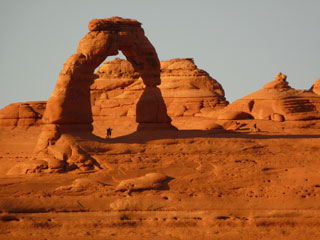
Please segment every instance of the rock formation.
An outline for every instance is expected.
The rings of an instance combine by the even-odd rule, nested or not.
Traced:
[[[276,76],[275,80],[264,85],[264,88],[240,99],[234,102],[220,112],[217,119],[233,120],[238,119],[249,118],[269,120],[280,121],[287,121],[320,119],[320,96],[316,94],[312,91],[298,90],[291,88],[286,80],[286,75],[280,73]]]
[[[90,86],[93,82],[94,76],[94,71],[103,61],[106,57],[118,54],[120,49],[136,71],[140,74],[144,84],[146,85],[146,89],[150,87],[155,87],[160,84],[160,63],[154,48],[146,37],[140,23],[134,20],[124,19],[115,17],[110,19],[95,19],[90,21],[89,26],[90,32],[80,41],[77,53],[71,56],[65,64],[61,72],[55,89],[47,104],[46,110],[43,117],[43,122],[51,124],[84,124],[91,125],[92,121],[92,116],[90,100]],[[166,123],[171,122],[167,118]],[[156,111],[152,109],[147,109],[150,111]]]
[[[313,85],[310,90],[314,92],[315,94],[320,95],[320,79],[316,80],[316,81]]]
[[[152,124],[159,124],[171,127],[171,119],[167,116],[166,108],[157,85],[161,84],[160,77],[160,63],[156,51],[145,35],[140,23],[136,20],[124,19],[118,17],[114,17],[109,19],[97,19],[91,20],[88,27],[90,31],[80,42],[76,53],[69,57],[60,73],[55,89],[48,101],[46,107],[42,120],[44,124],[42,132],[39,137],[38,143],[35,150],[35,158],[44,160],[48,162],[51,171],[50,164],[58,165],[58,171],[69,170],[76,168],[85,170],[89,170],[100,166],[86,152],[78,142],[75,136],[83,132],[89,133],[93,130],[92,125],[93,120],[92,115],[90,96],[90,86],[93,82],[94,78],[94,71],[108,56],[117,55],[119,50],[121,50],[133,67],[140,75],[145,86],[146,85],[141,98],[137,107],[137,121],[141,124],[145,125]]]
[[[186,116],[194,116],[198,114],[205,114],[225,107],[228,103],[225,98],[222,86],[205,71],[197,68],[197,67],[194,63],[193,59],[173,59],[169,61],[161,61],[161,78],[163,82],[160,87],[167,106],[169,115],[173,117]]]
[[[39,125],[42,123],[41,119],[43,115],[46,106],[46,102],[44,101],[38,101],[34,102],[16,103],[11,104],[0,110],[0,126],[3,128],[9,128],[11,129],[16,127],[27,128],[30,126]]]
[[[159,101],[163,98],[168,109],[168,113],[171,117],[192,116],[199,114],[204,114],[224,107],[229,103],[225,100],[223,87],[205,71],[197,68],[192,59],[174,59],[167,61],[161,61],[161,79],[162,83],[160,86],[162,97],[154,101]],[[151,89],[146,90],[148,94],[142,94],[144,86],[140,77],[139,73],[135,71],[129,61],[117,59],[110,62],[106,62],[100,67],[96,73],[98,77],[91,87],[91,96],[93,116],[95,121],[98,121],[108,117],[134,116],[139,110],[138,108],[136,112],[137,96],[142,96],[140,102],[153,95],[148,92],[161,93],[156,89],[152,90]],[[166,116],[157,115],[152,117],[151,115],[147,116],[142,116],[149,119],[140,120],[147,122],[147,121],[156,122],[155,117],[165,118]],[[147,106],[151,101],[149,98],[143,106]],[[136,118],[139,123],[141,115]],[[159,121],[166,121],[164,119]]]
[[[129,61],[117,58],[112,61],[106,61],[96,70],[94,83],[90,86],[91,104],[92,114],[95,128],[99,128],[106,125],[106,120],[113,120],[118,121],[122,117],[128,118],[127,122],[134,123],[135,119],[142,124],[147,123],[152,127],[152,123],[157,123],[154,127],[159,127],[160,123],[169,121],[163,101],[167,107],[170,117],[178,117],[205,116],[209,113],[225,107],[229,103],[225,100],[223,87],[205,71],[197,68],[192,59],[174,59],[167,61],[161,61],[161,79],[160,92],[158,88],[146,88],[140,75],[133,67]],[[160,110],[151,112],[143,108],[153,108],[157,105]],[[42,111],[37,110],[42,117],[45,107],[45,102],[43,102]],[[3,116],[6,116],[6,112],[1,111]],[[150,114],[144,114],[140,112],[146,111]],[[39,118],[37,123],[41,122]]]
[[[132,192],[130,191],[140,190],[157,189],[162,187],[164,182],[170,177],[160,173],[149,173],[144,176],[136,178],[129,179],[121,181],[116,188],[116,191],[125,191]]]

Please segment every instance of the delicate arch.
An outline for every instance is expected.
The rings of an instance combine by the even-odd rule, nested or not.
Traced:
[[[82,146],[78,140],[84,136],[96,139],[91,135],[93,122],[90,98],[90,86],[93,82],[95,69],[109,56],[116,55],[120,49],[141,76],[146,87],[137,104],[136,119],[139,124],[138,130],[168,127],[174,129],[167,114],[167,110],[160,91],[157,87],[160,83],[160,63],[156,51],[145,35],[140,23],[135,20],[114,17],[109,19],[95,19],[89,22],[89,32],[80,42],[76,53],[69,57],[60,73],[55,89],[47,103],[43,118],[44,125],[36,146],[33,159],[41,161],[33,171],[49,170],[51,172],[62,172],[72,170],[76,168],[87,170],[100,167],[99,163],[86,152],[87,148]]]
[[[92,116],[90,100],[90,85],[92,84],[94,71],[108,56],[117,55],[120,49],[127,59],[140,74],[146,87],[155,87],[161,83],[160,76],[160,63],[155,49],[145,35],[140,23],[136,20],[124,19],[118,17],[114,17],[109,19],[95,19],[90,21],[89,26],[90,31],[80,42],[76,53],[69,57],[60,73],[55,89],[48,101],[46,109],[43,118],[43,123],[64,124],[91,124],[93,120]],[[164,113],[162,109],[161,115],[166,114],[166,118],[160,118],[162,123],[171,121],[166,112],[166,107]]]

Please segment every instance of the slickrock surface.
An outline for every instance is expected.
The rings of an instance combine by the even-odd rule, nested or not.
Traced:
[[[227,107],[218,115],[218,119],[244,119],[241,117],[239,118],[237,114],[230,114],[233,112],[242,112],[247,114],[248,118],[252,117],[255,119],[281,121],[294,121],[305,120],[320,119],[320,96],[314,92],[318,89],[315,87],[315,91],[297,90],[291,88],[286,80],[286,76],[280,72],[273,81],[264,85],[264,88],[240,99],[234,102]]]
[[[318,164],[320,131],[311,127],[319,121],[299,121],[305,125],[294,130],[290,124],[298,124],[291,121],[278,122],[259,120],[238,120],[239,124],[224,126],[235,131],[217,132],[213,130],[143,131],[98,142],[91,139],[82,138],[82,146],[102,168],[94,171],[82,171],[78,169],[64,173],[32,173],[12,172],[7,175],[13,165],[26,163],[33,157],[33,151],[40,133],[39,128],[29,128],[27,132],[17,128],[10,132],[0,131],[0,239],[18,240],[23,239],[77,239],[129,239],[179,239],[239,239],[239,235],[244,239],[311,239],[316,240],[320,238],[320,173]],[[171,180],[164,187],[153,189],[151,181],[142,178],[149,173],[171,176]],[[115,191],[119,188],[128,190],[119,183],[133,183],[145,189],[128,192]],[[249,130],[255,122],[262,131],[254,133]]]

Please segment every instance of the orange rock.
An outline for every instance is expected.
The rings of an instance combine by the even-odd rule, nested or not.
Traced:
[[[234,102],[220,112],[218,118],[231,111],[240,111],[245,112],[251,115],[256,119],[260,119],[280,121],[320,119],[320,96],[311,91],[297,90],[290,88],[284,74],[280,73],[276,76],[276,80],[273,81],[264,85],[264,88],[240,99]]]
[[[149,173],[144,176],[143,176],[136,178],[129,179],[121,181],[116,188],[116,191],[128,191],[130,192],[136,190],[141,190],[156,189],[160,188],[163,184],[164,181],[168,180],[169,177],[163,174],[159,173]]]
[[[150,86],[155,86],[160,84],[160,63],[154,48],[146,37],[140,23],[134,20],[124,19],[115,17],[108,19],[99,19],[92,20],[89,24],[89,28],[90,32],[79,42],[77,53],[71,56],[64,65],[64,67],[60,74],[56,87],[52,95],[48,101],[46,110],[43,119],[44,123],[75,124],[91,124],[93,120],[90,101],[90,86],[94,78],[94,69],[108,56],[117,54],[120,49],[133,67],[141,76],[145,85]]]
[[[310,90],[314,92],[315,94],[320,95],[320,79],[316,80],[316,81],[313,85]]]
[[[27,128],[31,126],[37,126],[41,124],[41,119],[43,115],[45,109],[46,103],[45,101],[34,101],[36,102],[14,103],[9,105],[0,110],[0,127],[6,127],[15,128],[13,127]]]
[[[284,74],[280,72],[277,76],[276,74],[275,80],[268,83],[264,85],[263,89],[287,89],[291,88],[286,80],[287,76]]]
[[[240,111],[226,111],[222,113],[218,116],[219,121],[220,120],[234,120],[249,119],[253,119],[253,118],[249,113]]]
[[[183,59],[174,59],[167,61],[161,61],[161,75],[162,83],[160,86],[163,96],[168,108],[168,114],[172,116],[193,116],[198,115],[205,116],[208,112],[223,108],[228,105],[224,95],[224,91],[221,85],[206,72],[202,69],[198,69],[193,60],[193,59],[188,58]]]
[[[81,147],[78,143],[74,135],[84,131],[87,135],[93,131],[92,124],[93,120],[92,113],[93,108],[95,114],[101,114],[105,113],[95,103],[91,104],[91,99],[90,86],[96,77],[94,70],[109,56],[116,55],[120,49],[131,64],[133,68],[141,77],[142,81],[146,88],[141,96],[140,101],[136,96],[137,106],[137,122],[142,123],[162,124],[166,124],[170,125],[171,120],[168,116],[166,106],[162,98],[160,90],[156,86],[161,83],[160,76],[160,63],[156,51],[145,35],[140,23],[135,20],[125,19],[114,17],[109,19],[94,19],[89,24],[89,32],[80,40],[77,52],[68,58],[60,74],[54,91],[48,101],[46,107],[42,120],[44,124],[49,125],[55,124],[57,127],[53,132],[57,139],[52,139],[48,137],[52,134],[45,126],[38,142],[41,146],[36,146],[35,158],[42,158],[47,155],[51,156],[55,158],[55,163],[61,160],[66,162],[65,169],[70,170],[74,168],[79,168],[83,170],[89,170],[94,168],[97,164]],[[113,81],[110,85],[109,89],[113,89],[118,86],[123,87],[129,83],[123,82],[119,84]],[[115,101],[106,103],[108,107],[116,108],[121,105]],[[110,99],[105,91],[99,98],[103,104],[104,99]],[[116,109],[115,112],[122,116],[126,114],[128,110]],[[31,116],[27,109],[24,109],[24,113]],[[93,99],[96,100],[96,94],[92,93]],[[131,68],[127,65],[127,69]],[[48,146],[44,146],[46,142]]]
[[[222,87],[217,81],[210,77],[208,73],[203,70],[197,68],[192,59],[174,59],[167,61],[161,61],[161,78],[162,82],[159,87],[168,110],[168,114],[173,117],[185,116],[204,115],[212,111],[225,107],[228,103],[224,96],[224,91]],[[139,74],[132,66],[129,62],[125,60],[116,59],[110,62],[106,62],[100,67],[96,73],[98,77],[91,86],[91,99],[94,119],[104,120],[100,116],[109,117],[130,116],[135,116],[137,99],[142,95],[145,97],[144,87]],[[165,116],[163,121],[167,122]]]

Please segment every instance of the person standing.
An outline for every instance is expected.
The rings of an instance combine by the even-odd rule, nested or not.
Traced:
[[[107,138],[111,138],[112,130],[113,129],[109,128],[107,130]]]

